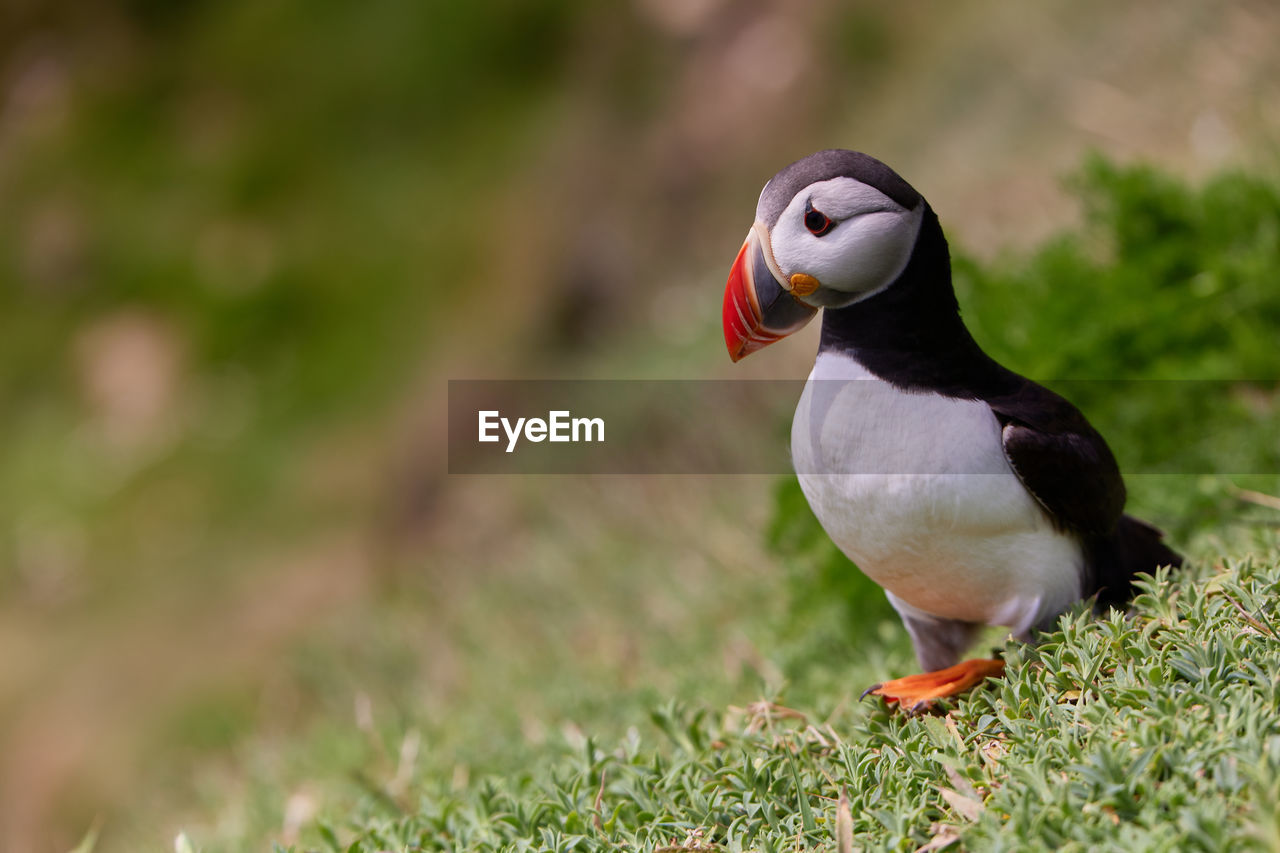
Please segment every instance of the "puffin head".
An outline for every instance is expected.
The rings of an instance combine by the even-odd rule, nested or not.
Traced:
[[[866,154],[845,150],[824,150],[782,168],[765,186],[758,201],[755,221],[729,273],[723,308],[724,333],[730,357],[735,361],[804,327],[821,308],[842,308],[869,297],[891,286],[910,260],[927,206],[922,196],[890,168]]]

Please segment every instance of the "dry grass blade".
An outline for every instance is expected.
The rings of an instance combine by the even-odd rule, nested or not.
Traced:
[[[1236,488],[1232,490],[1236,497],[1243,501],[1276,510],[1280,510],[1280,497],[1275,496],[1252,490]]]
[[[852,853],[853,847],[853,824],[847,786],[842,786],[837,810],[836,825],[837,849],[839,853]]]
[[[931,828],[935,833],[930,841],[918,848],[914,853],[928,853],[945,849],[959,841],[960,835],[954,827],[936,824]]]
[[[938,791],[955,812],[968,821],[974,822],[979,819],[984,809],[984,805],[979,801],[947,788],[939,787]]]
[[[607,771],[602,768],[600,782],[594,802],[594,814],[592,819],[595,829],[603,835],[604,833],[601,815],[603,806],[603,799],[606,787]]]
[[[1266,634],[1276,638],[1277,636],[1274,630],[1268,625],[1262,623],[1232,596],[1224,591],[1219,591],[1239,612],[1246,621],[1260,633]]]
[[[97,845],[98,836],[99,838],[101,818],[95,820],[80,842],[68,853],[93,853]]]
[[[682,843],[663,846],[655,849],[654,853],[704,853],[718,849],[717,845],[709,841],[704,840],[704,832],[700,827],[686,831],[686,837]]]
[[[980,803],[981,799],[971,783],[952,768],[944,765],[944,771],[953,788],[964,797]]]

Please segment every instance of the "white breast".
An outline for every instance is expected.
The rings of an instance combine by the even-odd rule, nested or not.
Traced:
[[[873,579],[907,605],[938,617],[1009,626],[1021,636],[1080,598],[1083,557],[1078,541],[1053,529],[1048,517],[1017,479],[1004,456],[999,423],[986,403],[900,390],[873,375],[846,354],[820,354],[797,408],[792,428],[792,455],[802,489],[823,527],[842,551]]]

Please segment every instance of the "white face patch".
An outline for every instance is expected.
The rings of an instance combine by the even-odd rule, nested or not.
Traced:
[[[870,296],[891,284],[903,270],[910,258],[922,220],[924,205],[923,199],[913,210],[908,210],[877,190],[853,178],[839,177],[809,185],[792,199],[770,233],[773,256],[781,272],[788,278],[798,272],[817,278],[821,287],[804,301],[816,307],[840,307]],[[804,224],[805,211],[810,206],[836,224],[822,237],[813,235]]]

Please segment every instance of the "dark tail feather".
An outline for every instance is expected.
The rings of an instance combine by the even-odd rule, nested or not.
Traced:
[[[1100,605],[1122,606],[1130,600],[1134,594],[1133,579],[1136,573],[1153,573],[1160,566],[1182,567],[1183,557],[1162,542],[1163,534],[1157,527],[1127,515],[1122,515],[1113,539],[1098,551],[1095,563],[1097,582],[1097,600]]]

